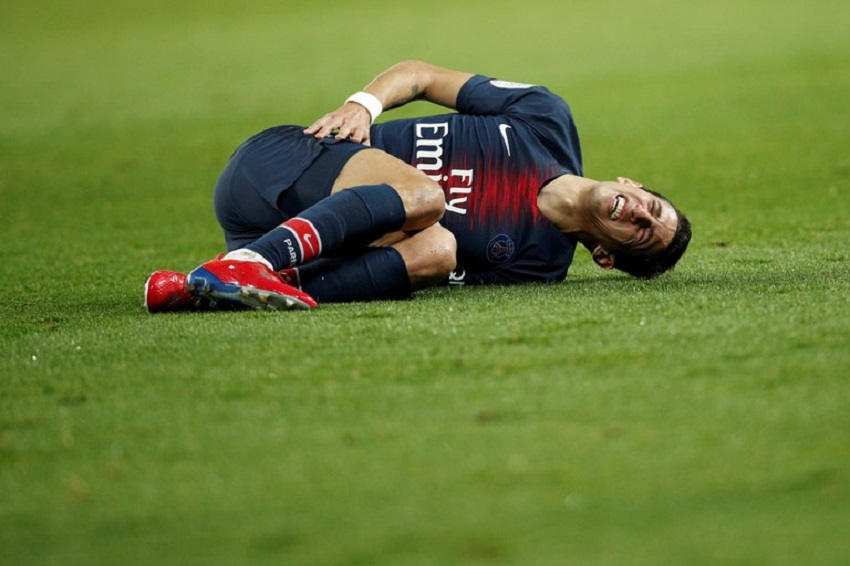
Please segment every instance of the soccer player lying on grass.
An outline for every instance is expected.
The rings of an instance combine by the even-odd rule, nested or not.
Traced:
[[[265,130],[243,143],[231,157],[217,183],[214,196],[215,213],[224,232],[228,254],[203,264],[187,275],[166,271],[155,271],[145,284],[145,305],[150,312],[200,308],[251,307],[269,309],[309,308],[323,302],[343,302],[408,297],[412,291],[436,284],[512,284],[564,280],[578,242],[582,244],[601,268],[616,268],[641,278],[653,277],[673,267],[685,251],[691,236],[689,221],[669,200],[631,180],[598,181],[583,177],[579,139],[568,104],[543,87],[505,82],[413,61],[397,64],[375,78],[366,88],[308,127],[282,126]],[[372,124],[381,112],[420,98],[453,109],[455,113]]]

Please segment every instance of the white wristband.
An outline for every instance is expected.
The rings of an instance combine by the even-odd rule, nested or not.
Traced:
[[[371,94],[364,91],[359,91],[348,97],[345,102],[353,102],[366,108],[370,115],[373,124],[383,110],[382,105],[378,98]]]

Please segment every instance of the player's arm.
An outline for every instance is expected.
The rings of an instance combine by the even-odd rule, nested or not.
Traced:
[[[440,67],[419,61],[405,61],[394,66],[379,75],[371,83],[365,87],[365,91],[376,96],[386,110],[402,106],[414,100],[422,99],[454,110],[460,89],[473,75]]]
[[[312,134],[318,139],[337,131],[336,137],[340,139],[348,138],[368,145],[370,128],[374,119],[380,112],[401,106],[415,100],[424,100],[453,109],[456,107],[458,95],[463,84],[474,75],[440,67],[419,61],[406,61],[395,65],[380,74],[354,97],[359,101],[348,100],[340,107],[317,120],[304,131],[308,134]]]

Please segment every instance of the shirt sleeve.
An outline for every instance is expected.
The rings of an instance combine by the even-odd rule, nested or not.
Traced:
[[[502,81],[482,75],[476,75],[467,81],[460,90],[457,103],[457,111],[463,114],[480,115],[502,115],[519,120],[528,125],[536,136],[557,155],[575,156],[577,162],[581,163],[581,153],[576,126],[570,107],[562,98],[542,86]]]

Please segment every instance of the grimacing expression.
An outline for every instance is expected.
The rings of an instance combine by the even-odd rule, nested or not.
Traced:
[[[669,202],[643,189],[640,184],[625,178],[619,178],[616,182],[607,181],[600,184],[594,193],[592,205],[593,209],[594,223],[600,232],[597,236],[597,243],[610,252],[615,253],[619,251],[644,255],[662,252],[672,241],[678,226],[678,218],[675,210]]]

